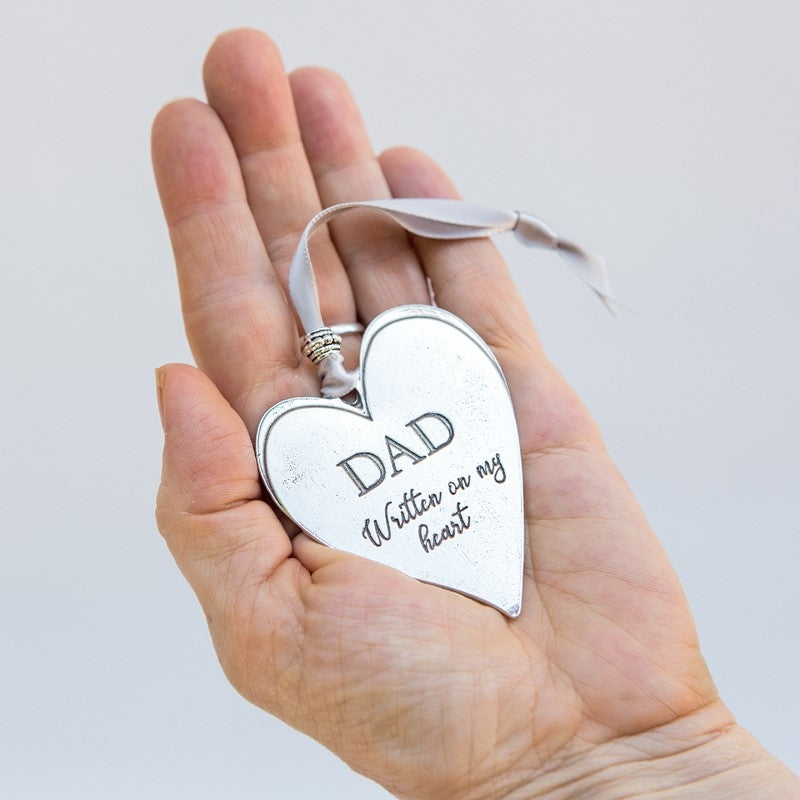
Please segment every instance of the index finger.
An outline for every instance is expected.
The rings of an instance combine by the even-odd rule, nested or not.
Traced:
[[[155,119],[151,138],[154,169],[175,257],[186,331],[197,364],[213,381],[245,421],[252,435],[264,409],[288,395],[307,392],[313,388],[313,370],[299,363],[296,326],[278,278],[270,262],[249,205],[238,159],[225,128],[212,108],[198,101],[184,99],[167,105]]]

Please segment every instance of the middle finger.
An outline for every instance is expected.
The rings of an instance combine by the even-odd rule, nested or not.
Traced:
[[[237,30],[222,35],[212,45],[204,63],[204,79],[208,101],[223,121],[238,156],[250,206],[272,264],[286,288],[292,256],[301,233],[306,224],[322,207],[303,146],[288,79],[276,46],[265,34],[251,30]],[[317,278],[323,318],[328,324],[355,320],[355,303],[346,272],[326,231],[320,231],[314,241],[315,273]]]
[[[321,68],[304,68],[291,74],[290,79],[298,119],[306,153],[322,203],[327,206],[346,201],[390,198],[392,194],[380,165],[373,151],[357,105],[346,83],[335,73]],[[406,303],[429,304],[430,294],[425,274],[405,232],[395,223],[389,221],[373,211],[352,211],[330,222],[331,234],[348,273],[360,317],[365,323],[387,308]]]

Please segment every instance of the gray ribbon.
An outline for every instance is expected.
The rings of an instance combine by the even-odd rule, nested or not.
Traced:
[[[325,327],[321,314],[317,287],[309,250],[309,239],[318,228],[340,213],[355,208],[373,209],[389,217],[405,229],[417,235],[434,239],[451,240],[486,237],[510,231],[525,245],[555,250],[587,285],[592,289],[612,313],[617,303],[609,287],[606,268],[601,258],[560,237],[544,221],[524,212],[499,210],[448,199],[418,198],[396,198],[392,199],[342,203],[324,209],[311,219],[304,230],[292,260],[289,277],[289,292],[305,333],[310,334]],[[357,384],[358,374],[345,369],[341,353],[333,352],[319,363],[322,395],[329,397],[341,397],[351,392]]]

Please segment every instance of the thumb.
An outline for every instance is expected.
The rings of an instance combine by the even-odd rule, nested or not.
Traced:
[[[254,452],[246,426],[209,379],[194,367],[174,364],[162,367],[156,371],[159,404],[165,436],[161,485],[158,494],[156,514],[158,526],[179,566],[194,590],[209,617],[219,615],[234,602],[234,595],[248,588],[257,589],[291,553],[290,540],[271,508],[261,500],[261,490]]]

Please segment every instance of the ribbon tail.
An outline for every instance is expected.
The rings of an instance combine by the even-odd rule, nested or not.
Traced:
[[[526,246],[540,247],[557,251],[564,261],[587,286],[592,289],[613,316],[618,316],[616,308],[621,306],[614,296],[609,283],[605,262],[600,256],[589,253],[582,248],[560,237],[547,223],[525,212],[518,212],[519,219],[514,229],[515,236]]]
[[[606,265],[601,256],[588,253],[575,245],[565,241],[560,241],[557,248],[559,254],[565,262],[586,285],[592,289],[608,310],[614,317],[618,316],[617,309],[620,305],[619,301],[615,298],[609,284]]]

